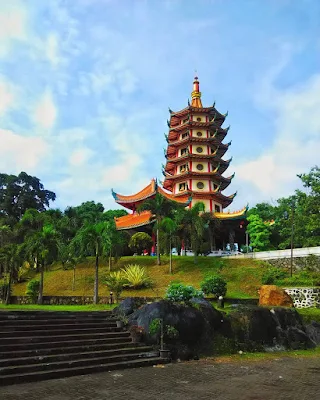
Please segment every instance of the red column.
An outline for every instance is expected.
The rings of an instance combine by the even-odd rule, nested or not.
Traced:
[[[156,252],[156,238],[154,233],[152,233],[152,239],[153,243],[151,251],[151,252],[153,256]]]

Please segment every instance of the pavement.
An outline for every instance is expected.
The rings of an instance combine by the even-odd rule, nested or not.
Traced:
[[[283,357],[270,360],[255,360],[225,361],[211,359],[196,361],[177,363],[161,366],[113,371],[89,375],[22,384],[4,387],[0,387],[0,400],[7,400],[133,400],[174,399],[247,400],[299,400],[320,398],[320,357]]]

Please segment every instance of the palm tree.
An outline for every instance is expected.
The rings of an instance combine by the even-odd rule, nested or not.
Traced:
[[[98,304],[98,293],[99,275],[98,277],[99,269],[99,257],[109,251],[111,244],[111,228],[110,223],[106,222],[97,222],[99,223],[91,224],[87,223],[78,231],[73,241],[73,246],[77,247],[82,255],[86,256],[89,254],[94,254],[95,258],[95,269],[94,292],[94,304]]]
[[[169,238],[169,273],[172,274],[172,240],[174,235],[176,234],[178,227],[176,223],[172,218],[166,217],[161,221],[161,229]]]
[[[157,265],[161,265],[160,255],[160,251],[161,247],[160,246],[159,233],[161,222],[164,218],[170,216],[174,210],[178,207],[175,203],[167,199],[157,192],[153,199],[149,199],[139,206],[138,213],[146,210],[150,211],[155,218],[156,223],[155,223],[157,246],[156,245],[157,255]]]
[[[25,241],[26,251],[32,259],[37,259],[38,265],[40,265],[40,284],[39,289],[38,304],[42,304],[43,300],[44,274],[45,269],[48,264],[54,260],[57,255],[58,251],[58,233],[51,224],[47,224],[42,227],[42,229],[32,233],[26,237]]]

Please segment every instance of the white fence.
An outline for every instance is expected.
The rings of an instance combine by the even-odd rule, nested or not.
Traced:
[[[250,258],[266,260],[271,259],[291,258],[291,252],[290,248],[285,250],[265,251],[261,252],[243,253],[235,256],[233,255],[229,256],[229,258]],[[293,257],[306,257],[310,255],[315,255],[320,256],[320,246],[316,247],[300,248],[293,249]]]

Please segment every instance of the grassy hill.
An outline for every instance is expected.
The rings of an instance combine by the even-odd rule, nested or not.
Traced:
[[[198,257],[198,262],[195,266],[193,257],[179,256],[173,257],[173,275],[169,274],[169,261],[168,257],[162,257],[162,266],[156,266],[156,257],[144,256],[136,257],[122,257],[116,264],[112,266],[112,270],[117,270],[129,264],[139,264],[146,267],[149,275],[154,283],[154,287],[149,289],[133,290],[126,290],[122,293],[122,297],[131,296],[136,296],[159,297],[163,296],[168,285],[172,281],[180,281],[186,284],[190,284],[198,288],[201,281],[207,275],[221,271],[221,275],[225,278],[228,284],[228,288],[227,297],[234,298],[243,298],[258,297],[257,291],[261,283],[261,278],[263,271],[268,264],[264,262],[247,259],[234,259],[210,257]],[[72,292],[72,282],[73,270],[63,270],[61,265],[54,265],[45,273],[44,282],[44,295],[77,296],[93,295],[94,275],[94,259],[90,258],[84,263],[77,265],[76,270],[76,281],[75,290]],[[100,267],[99,278],[100,282],[99,289],[99,296],[106,296],[110,293],[104,284],[105,277],[108,272],[107,264],[103,259]],[[27,282],[23,282],[14,285],[13,291],[13,295],[24,295]],[[39,277],[37,274],[32,273],[28,278]]]

